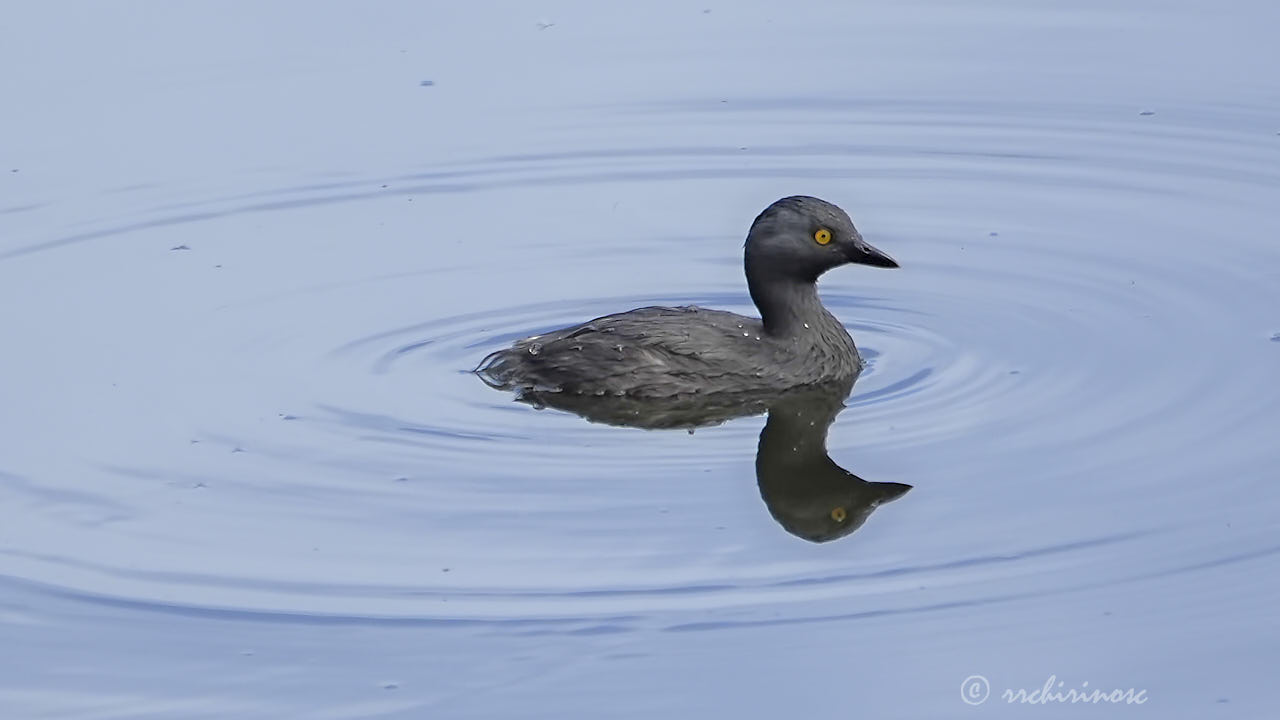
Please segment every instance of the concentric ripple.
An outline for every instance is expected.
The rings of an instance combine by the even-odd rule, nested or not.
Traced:
[[[1275,365],[1280,252],[1271,241],[1280,149],[1246,114],[1169,113],[1171,120],[1119,115],[1108,108],[780,101],[615,108],[618,136],[639,138],[652,122],[683,128],[689,144],[635,144],[503,155],[441,167],[164,200],[138,188],[117,212],[45,228],[40,205],[16,214],[30,224],[0,247],[2,283],[51,307],[49,319],[18,322],[8,373],[48,387],[52,371],[68,381],[59,394],[20,395],[15,406],[31,422],[14,430],[0,501],[24,512],[8,521],[1,549],[5,581],[63,597],[143,608],[312,622],[530,623],[558,630],[662,628],[688,630],[974,607],[1255,561],[1274,555],[1259,507],[1247,503],[1276,414]],[[739,269],[741,234],[762,203],[799,190],[846,205],[866,236],[901,260],[903,270],[837,269],[822,281],[824,301],[849,327],[870,363],[829,434],[831,458],[857,476],[916,486],[848,539],[819,548],[787,536],[763,508],[753,472],[759,416],[683,434],[608,428],[513,402],[468,374],[481,357],[517,338],[639,305],[692,303],[751,313]],[[1195,508],[1230,502],[1238,531],[1223,538]],[[110,261],[130,267],[128,280],[68,271]],[[97,306],[59,309],[71,290],[103,299]]]

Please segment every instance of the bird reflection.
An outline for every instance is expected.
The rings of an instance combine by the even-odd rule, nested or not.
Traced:
[[[913,486],[895,482],[868,482],[838,466],[828,455],[826,445],[828,431],[853,386],[853,379],[844,382],[776,393],[724,394],[653,399],[643,399],[528,392],[518,398],[536,407],[550,407],[571,412],[593,422],[647,429],[691,429],[719,424],[734,418],[768,412],[767,421],[760,435],[755,465],[760,494],[773,518],[790,534],[817,544],[845,537],[859,528],[876,508],[905,494]]]
[[[767,422],[761,433],[756,458],[756,475],[761,495],[774,519],[793,535],[814,542],[826,542],[846,536],[859,528],[876,508],[905,494],[913,486],[895,482],[868,482],[837,465],[828,455],[826,445],[828,430],[838,413],[844,409],[843,395],[810,392],[781,398],[769,407]]]

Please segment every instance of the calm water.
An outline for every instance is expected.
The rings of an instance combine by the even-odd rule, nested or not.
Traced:
[[[114,5],[21,9],[0,33],[0,334],[0,708],[4,717],[877,717],[1268,717],[1280,646],[1280,450],[1280,102],[1275,4],[998,2],[890,2],[837,9],[807,3],[603,7],[578,3],[490,8]],[[846,207],[868,240],[897,258],[903,269],[838,268],[820,286],[871,362],[844,405],[804,405],[791,423],[776,409],[689,432],[617,428],[514,402],[466,373],[483,355],[519,337],[638,305],[695,303],[752,314],[741,273],[741,243],[752,218],[774,198],[814,193]],[[1145,690],[1144,705],[1010,707],[1001,691],[1040,688],[1052,676],[1066,688]],[[814,544],[837,502],[857,521],[874,491],[892,496],[852,534]],[[772,463],[765,440],[817,444],[803,473]],[[962,681],[986,677],[992,697],[975,710],[961,700]]]

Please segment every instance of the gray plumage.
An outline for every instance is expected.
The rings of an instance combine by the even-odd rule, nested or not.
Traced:
[[[838,319],[824,308],[816,292],[816,279],[827,270],[850,262],[896,268],[894,260],[865,242],[842,209],[816,198],[795,195],[773,203],[753,222],[745,243],[744,267],[751,296],[761,314],[761,319],[697,307],[648,307],[597,318],[582,324],[518,341],[510,348],[497,351],[483,359],[476,371],[491,386],[528,393],[651,398],[668,398],[680,395],[767,391],[852,379],[862,367],[853,341]]]

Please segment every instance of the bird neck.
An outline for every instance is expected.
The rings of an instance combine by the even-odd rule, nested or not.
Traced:
[[[753,272],[748,268],[748,286],[751,297],[760,312],[766,334],[777,337],[786,337],[824,328],[835,320],[822,305],[814,282],[801,279],[774,276],[766,272]]]

